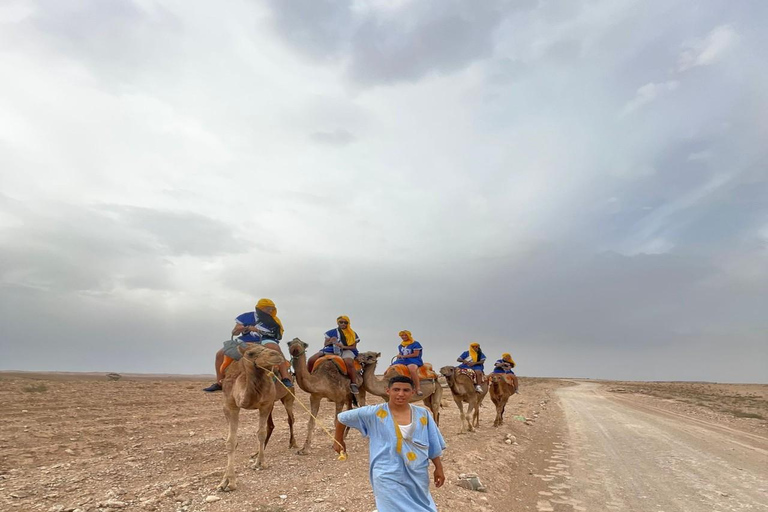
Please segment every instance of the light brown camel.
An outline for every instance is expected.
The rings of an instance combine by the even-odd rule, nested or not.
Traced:
[[[492,373],[487,377],[490,395],[492,401],[496,408],[496,417],[494,421],[494,428],[503,424],[503,416],[506,405],[509,399],[515,392],[515,386],[506,378],[506,374],[498,373]]]
[[[307,437],[304,445],[297,453],[301,455],[309,454],[315,423],[315,418],[319,411],[321,400],[325,398],[334,403],[336,408],[335,415],[339,414],[345,406],[352,408],[352,395],[350,387],[350,380],[347,375],[342,375],[335,365],[329,362],[316,366],[313,373],[309,373],[306,362],[306,350],[309,345],[295,337],[289,344],[289,352],[291,356],[291,360],[299,387],[310,395],[310,408],[311,414],[308,421]],[[361,387],[360,398],[364,400],[364,393]]]
[[[452,366],[445,366],[440,369],[440,373],[445,377],[450,389],[454,400],[460,411],[461,421],[461,427],[460,434],[469,431],[473,431],[475,427],[479,427],[479,409],[484,398],[488,391],[488,386],[487,382],[483,382],[482,387],[482,392],[476,392],[474,380],[468,375],[458,371],[456,367]],[[468,402],[468,407],[466,416],[463,409],[463,402]],[[465,430],[465,421],[467,426],[467,430]],[[470,414],[472,418],[470,422]]]
[[[366,389],[370,393],[388,400],[388,396],[386,393],[388,378],[382,379],[375,378],[375,371],[377,363],[382,353],[374,352],[364,352],[359,354],[358,359],[363,366],[363,382]],[[442,392],[442,388],[436,379],[432,380],[421,380],[420,384],[423,395],[419,396],[414,393],[410,401],[413,402],[423,400],[425,405],[432,413],[435,423],[439,425],[439,421]]]
[[[264,368],[271,368],[284,362],[284,357],[278,352],[253,343],[246,348],[240,347],[239,350],[243,357],[229,368],[222,383],[224,398],[224,414],[229,424],[229,433],[226,441],[227,453],[227,468],[218,489],[226,491],[236,489],[236,478],[234,468],[234,458],[237,445],[237,434],[240,409],[257,409],[259,413],[259,428],[258,432],[259,448],[256,465],[257,469],[263,467],[267,433],[268,419],[271,423],[271,415],[276,397],[276,389],[269,371]]]

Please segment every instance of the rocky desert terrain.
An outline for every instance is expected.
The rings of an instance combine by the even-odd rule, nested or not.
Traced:
[[[375,507],[368,478],[367,441],[354,431],[348,436],[349,460],[338,461],[323,427],[332,429],[332,405],[324,401],[310,454],[302,457],[289,447],[286,414],[279,402],[274,410],[276,429],[266,450],[267,469],[252,470],[250,457],[256,449],[257,412],[245,410],[241,415],[237,468],[239,489],[226,493],[216,490],[226,462],[224,443],[227,428],[221,409],[222,394],[205,394],[200,389],[211,382],[205,377],[123,375],[119,380],[109,380],[105,374],[46,374],[1,372],[0,381],[0,510],[55,512],[131,510],[164,511],[322,511],[371,512]],[[577,384],[576,380],[521,378],[521,393],[509,399],[503,426],[492,427],[495,408],[487,396],[481,410],[481,427],[473,433],[459,434],[459,414],[447,388],[444,392],[440,426],[448,446],[443,458],[447,477],[446,486],[431,490],[440,510],[508,511],[513,510],[608,510],[599,504],[555,499],[569,490],[568,427],[557,391]],[[759,439],[768,437],[768,386],[695,383],[590,382],[612,397],[675,414],[749,433]],[[457,486],[460,474],[475,473],[485,488],[484,493]],[[307,411],[296,405],[296,434],[300,447],[306,435]],[[297,388],[297,400],[308,406],[308,396]]]

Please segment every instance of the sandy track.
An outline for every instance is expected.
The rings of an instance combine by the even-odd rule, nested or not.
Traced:
[[[567,476],[566,491],[539,501],[538,511],[574,510],[591,511],[611,510],[647,512],[768,510],[768,439],[650,405],[632,397],[610,395],[597,383],[580,383],[577,387],[562,388],[557,392],[562,404],[569,430],[566,443],[562,444],[558,459],[562,465],[562,476]]]

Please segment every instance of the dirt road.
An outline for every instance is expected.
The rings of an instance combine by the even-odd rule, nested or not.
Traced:
[[[537,507],[539,511],[606,510],[648,512],[768,510],[768,438],[667,410],[634,397],[608,393],[605,387],[595,383],[580,383],[576,386],[557,390],[568,427],[568,435],[553,455],[551,494],[543,491]]]

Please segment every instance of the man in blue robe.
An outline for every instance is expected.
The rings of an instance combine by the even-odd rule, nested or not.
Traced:
[[[370,479],[378,512],[437,512],[436,506],[429,492],[429,460],[435,465],[433,477],[436,486],[440,487],[446,482],[440,456],[445,447],[445,442],[428,409],[408,404],[414,392],[413,382],[410,378],[398,375],[389,380],[387,391],[389,403],[362,407],[342,412],[337,417],[334,449],[338,452],[346,451],[344,436],[345,425],[357,429],[369,440]]]

